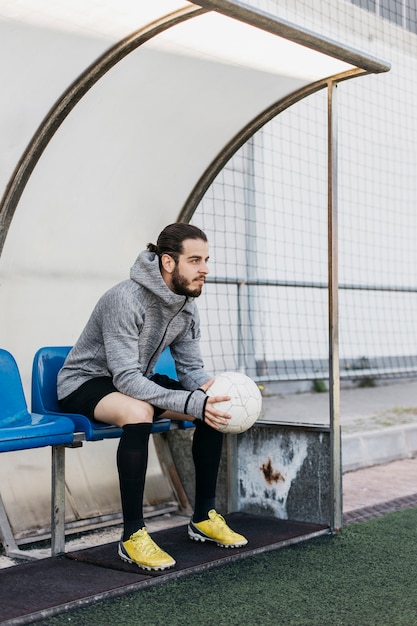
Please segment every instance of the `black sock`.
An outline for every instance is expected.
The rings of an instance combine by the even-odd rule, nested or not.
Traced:
[[[144,526],[143,511],[143,498],[148,457],[148,445],[152,424],[148,423],[124,425],[117,452],[117,460],[124,526],[123,541],[128,540],[131,535]]]
[[[193,521],[197,523],[204,520],[208,519],[208,512],[215,507],[215,502],[217,479],[222,450],[223,438],[223,434],[204,423],[196,420],[195,424],[196,426],[193,439],[192,452],[195,468],[195,474],[196,478],[195,487],[195,503]]]

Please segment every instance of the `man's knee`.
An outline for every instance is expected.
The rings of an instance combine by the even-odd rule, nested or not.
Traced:
[[[127,424],[142,423],[150,423],[153,421],[154,407],[145,401],[135,399],[117,392],[108,395],[101,399],[95,408],[94,415],[97,420],[106,423],[115,425],[121,427]]]
[[[143,401],[138,400],[131,404],[131,405],[123,416],[124,421],[125,419],[125,424],[144,423],[148,423],[153,421],[154,411],[154,407],[148,403]]]

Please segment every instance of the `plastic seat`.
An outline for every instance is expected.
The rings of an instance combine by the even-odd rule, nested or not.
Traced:
[[[57,397],[57,376],[71,348],[70,346],[51,346],[40,348],[36,353],[33,361],[32,376],[32,410],[55,415],[64,415],[73,421],[76,432],[83,432],[87,442],[109,438],[121,437],[122,429],[115,426],[91,422],[86,416],[78,414],[64,414],[59,407]],[[155,372],[167,375],[172,378],[176,378],[175,364],[168,347],[158,361]],[[152,433],[157,433],[169,431],[171,424],[170,419],[160,419],[153,423]],[[177,422],[179,428],[187,428],[193,426],[192,422]]]
[[[29,412],[27,406],[18,365],[10,352],[0,348],[0,452],[19,450],[72,443],[74,436],[74,423],[69,419],[63,416],[53,415],[43,411]]]
[[[64,493],[65,477],[65,445],[72,445],[74,438],[74,425],[73,421],[64,416],[50,414],[42,411],[29,413],[25,397],[20,374],[17,364],[13,356],[6,350],[0,348],[0,452],[16,451],[50,446],[52,451],[51,536],[51,551],[53,555],[63,551],[65,539],[64,533],[65,497]],[[7,556],[12,557],[27,559],[27,554],[17,546],[2,498],[0,493],[0,540]],[[42,555],[33,554],[33,558],[42,558]]]
[[[122,433],[122,429],[114,426],[103,424],[93,423],[86,416],[79,414],[66,414],[62,412],[58,404],[57,393],[57,376],[72,346],[53,346],[51,347],[43,347],[38,350],[34,357],[32,369],[32,411],[41,412],[51,415],[65,415],[72,420],[75,431],[84,433],[85,441],[92,441],[110,438],[120,437]]]

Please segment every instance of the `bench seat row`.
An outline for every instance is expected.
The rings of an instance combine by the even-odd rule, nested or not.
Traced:
[[[6,350],[0,348],[0,452],[8,452],[50,446],[52,450],[51,554],[55,555],[65,552],[65,446],[82,445],[82,441],[96,441],[108,438],[120,437],[122,430],[117,427],[104,424],[92,423],[85,415],[63,414],[60,410],[57,399],[57,376],[71,347],[52,346],[40,348],[35,355],[32,368],[32,396],[31,411],[28,410],[19,368],[12,354]],[[19,549],[14,538],[0,492],[0,539],[7,556],[24,558],[28,554]],[[175,364],[167,348],[159,359],[156,371],[176,379]],[[170,419],[161,419],[154,423],[152,433],[168,432],[172,425]],[[178,428],[188,428],[193,426],[192,422],[176,422]]]

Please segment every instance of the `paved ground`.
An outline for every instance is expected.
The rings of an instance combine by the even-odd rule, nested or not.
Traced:
[[[340,398],[340,421],[342,433],[342,456],[343,472],[359,469],[396,460],[417,456],[417,381],[392,382],[374,387],[341,389]],[[264,399],[263,419],[274,421],[319,427],[330,423],[329,410],[329,393],[273,394]]]
[[[385,502],[412,495],[417,494],[417,457],[393,462],[383,465],[375,466],[343,474],[343,509],[345,513],[366,507],[370,507]]]
[[[412,381],[392,382],[372,387],[356,387],[341,389],[340,396],[340,415],[342,430],[347,434],[368,430],[379,430],[392,426],[403,424],[417,424],[417,380]],[[329,395],[327,391],[323,393],[282,393],[271,395],[264,399],[265,418],[311,425],[329,424]]]

